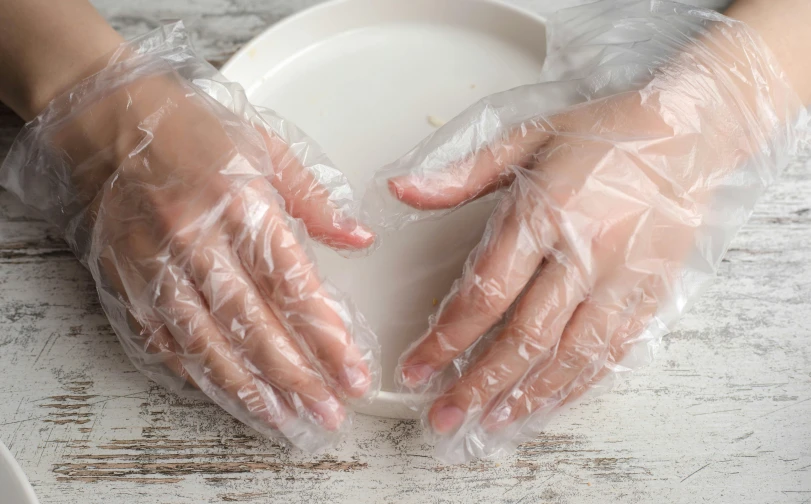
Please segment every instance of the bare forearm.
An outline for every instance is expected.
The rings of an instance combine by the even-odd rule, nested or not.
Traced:
[[[0,0],[0,66],[0,100],[26,120],[30,120],[53,98],[96,70],[94,66],[98,59],[113,49],[121,42],[121,38],[87,0]]]
[[[807,0],[737,0],[724,14],[744,22],[758,32],[777,58],[797,93],[806,105],[811,104],[811,66],[807,62],[808,52],[811,47],[811,3]]]

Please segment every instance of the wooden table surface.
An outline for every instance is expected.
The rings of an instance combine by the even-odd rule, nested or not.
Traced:
[[[432,459],[415,422],[358,417],[353,437],[333,452],[317,456],[290,453],[237,423],[213,405],[181,399],[143,378],[128,362],[98,304],[92,280],[49,226],[26,217],[22,208],[6,192],[0,194],[0,435],[19,461],[44,504],[268,502],[404,502],[595,503],[618,502],[811,503],[811,161],[796,160],[758,206],[751,221],[734,242],[720,270],[719,279],[665,341],[654,365],[622,381],[614,392],[581,405],[555,420],[540,438],[524,445],[510,458],[458,466],[443,465]],[[154,0],[135,2],[104,0],[95,3],[120,31],[131,36],[155,25],[155,19],[175,17],[189,20],[199,49],[214,62],[222,62],[242,44],[278,18],[312,4],[316,0]],[[0,109],[0,159],[22,123],[7,109]]]

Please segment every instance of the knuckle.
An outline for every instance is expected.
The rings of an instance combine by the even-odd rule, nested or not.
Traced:
[[[314,375],[314,372],[308,369],[299,368],[295,365],[290,365],[286,370],[279,372],[279,380],[283,386],[293,392],[311,394],[321,388],[319,381]]]
[[[521,351],[526,352],[529,356],[534,357],[540,354],[548,351],[553,347],[557,340],[554,331],[545,326],[524,320],[512,321],[509,327],[509,331],[514,341],[522,346]]]
[[[469,309],[473,314],[482,315],[488,318],[499,317],[508,308],[511,301],[511,297],[504,285],[495,280],[484,280],[480,277],[476,277],[473,281],[470,289],[466,296]]]
[[[187,353],[196,354],[200,354],[205,353],[209,346],[207,338],[203,337],[198,331],[193,331],[189,333],[185,339],[185,344],[184,346]],[[213,353],[208,356],[213,357]]]

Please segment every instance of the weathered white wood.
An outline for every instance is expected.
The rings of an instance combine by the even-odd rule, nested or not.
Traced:
[[[353,438],[336,451],[320,456],[290,454],[249,431],[211,405],[183,400],[147,381],[130,366],[99,308],[91,279],[48,226],[30,219],[8,194],[0,194],[0,435],[28,473],[43,504],[266,502],[500,502],[504,503],[707,502],[754,503],[811,502],[811,161],[796,161],[764,199],[724,260],[718,281],[666,341],[654,365],[631,376],[612,393],[579,406],[555,420],[544,435],[505,460],[449,468],[433,460],[414,423],[358,417]],[[317,1],[151,0],[136,2],[100,0],[96,3],[123,33],[134,34],[167,17],[195,18],[191,25],[200,48],[212,60],[221,61],[270,22]],[[5,109],[0,109],[0,153],[2,157],[21,123]],[[525,5],[551,2],[521,1]]]

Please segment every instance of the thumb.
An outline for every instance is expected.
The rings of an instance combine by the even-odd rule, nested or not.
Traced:
[[[388,179],[388,187],[393,196],[403,203],[420,210],[440,210],[454,208],[481,197],[511,183],[514,172],[511,168],[516,166],[525,168],[532,164],[533,156],[548,141],[552,134],[547,122],[530,120],[509,131],[503,136],[475,152],[465,155],[462,160],[448,163],[440,169],[416,169],[404,175],[396,176]],[[459,150],[453,143],[462,136],[452,130],[446,132],[444,128],[437,131],[436,135],[452,135],[451,140],[441,149],[447,153]]]

